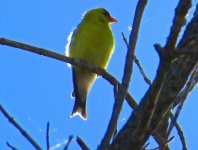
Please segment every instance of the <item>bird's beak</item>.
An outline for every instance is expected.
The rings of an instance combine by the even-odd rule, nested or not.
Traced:
[[[109,22],[112,23],[113,23],[118,21],[114,18],[110,16],[109,18]]]

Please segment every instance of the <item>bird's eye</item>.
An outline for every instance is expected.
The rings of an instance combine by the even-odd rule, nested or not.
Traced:
[[[104,16],[110,17],[110,16],[109,12],[105,10],[103,13]]]

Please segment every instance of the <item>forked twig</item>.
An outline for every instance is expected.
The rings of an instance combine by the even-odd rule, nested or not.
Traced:
[[[21,133],[32,145],[34,147],[38,150],[42,150],[42,149],[30,135],[16,122],[12,116],[10,116],[8,112],[3,108],[1,104],[0,105],[0,110],[4,116],[8,119],[8,121],[18,129]]]
[[[139,60],[136,56],[135,54],[134,56],[134,61],[138,67],[140,72],[142,75],[145,81],[148,85],[151,85],[152,84],[151,81],[147,76],[142,66],[141,65]],[[123,39],[128,49],[128,47],[129,47],[127,39],[124,34],[122,31],[122,33]]]

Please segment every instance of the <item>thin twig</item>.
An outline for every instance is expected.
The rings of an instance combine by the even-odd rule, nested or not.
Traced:
[[[181,98],[180,101],[180,105],[179,105],[175,114],[174,118],[171,123],[167,133],[167,137],[166,137],[167,139],[170,134],[176,122],[183,107],[185,101],[189,93],[192,88],[193,84],[194,86],[196,74],[197,72],[197,68],[195,68],[191,75],[190,79],[189,80],[186,85],[185,89],[183,91],[181,96],[179,97]]]
[[[174,127],[175,125],[175,129],[176,128],[181,141],[183,148],[183,150],[187,150],[187,146],[184,134],[181,128],[177,122],[176,120]],[[171,113],[169,114],[172,121],[174,120],[174,115]]]
[[[70,135],[68,140],[64,148],[64,150],[68,150],[70,144],[73,138],[73,135]]]
[[[186,86],[182,91],[179,96],[180,100],[178,101],[180,101],[180,105],[179,105],[175,114],[175,116],[174,116],[171,114],[169,114],[171,118],[171,121],[170,126],[168,130],[166,138],[168,138],[168,137],[170,134],[173,128],[174,125],[177,128],[178,134],[182,143],[183,149],[186,150],[187,150],[187,148],[184,136],[183,137],[183,132],[177,123],[177,120],[181,111],[185,101],[188,95],[195,85],[196,85],[197,81],[198,77],[197,79],[198,73],[197,68],[195,68],[191,75],[191,76],[188,82],[187,82]]]
[[[111,139],[117,125],[117,121],[123,104],[124,99],[127,94],[127,92],[129,85],[133,68],[133,61],[135,48],[138,36],[139,29],[141,21],[142,16],[144,11],[144,9],[147,3],[147,0],[140,0],[137,5],[135,13],[135,16],[133,22],[133,26],[132,24],[133,29],[131,32],[129,40],[129,46],[127,47],[128,51],[127,52],[125,65],[124,70],[124,74],[122,79],[122,83],[119,87],[118,85],[118,91],[115,99],[115,103],[114,103],[112,115],[110,120],[105,134],[98,149],[101,150],[106,150],[109,145]]]
[[[134,60],[140,71],[145,81],[148,85],[151,85],[152,83],[150,79],[149,81],[149,79],[145,73],[143,68],[140,63],[139,59],[135,56],[134,55]]]
[[[90,150],[83,140],[79,137],[77,136],[76,142],[78,143],[82,150]]]
[[[50,150],[50,146],[49,137],[49,133],[50,123],[48,121],[47,123],[46,136],[47,150]]]
[[[13,150],[19,150],[17,148],[12,145],[8,142],[6,142],[6,145]]]
[[[1,104],[0,105],[0,110],[4,116],[8,119],[8,121],[18,129],[21,133],[32,145],[34,147],[38,150],[42,150],[42,149],[30,135],[16,122],[13,117],[9,115],[9,113],[5,110]]]
[[[134,53],[134,61],[138,67],[140,72],[142,75],[145,81],[148,85],[151,85],[152,84],[150,79],[149,79],[144,71],[143,67],[141,65],[139,60]],[[127,39],[124,34],[125,33],[122,33],[123,39],[127,47],[129,47]]]

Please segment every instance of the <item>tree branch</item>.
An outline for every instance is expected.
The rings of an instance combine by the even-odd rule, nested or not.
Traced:
[[[186,24],[186,18],[185,18],[192,4],[191,5],[191,0],[180,0],[178,6],[175,10],[175,17],[174,17],[172,26],[170,30],[170,33],[167,39],[167,43],[166,44],[165,49],[170,49],[175,48],[176,43],[180,32],[182,27]]]
[[[73,138],[73,135],[70,135],[68,140],[64,148],[64,150],[68,150],[70,144]]]
[[[46,136],[47,150],[50,150],[50,146],[49,137],[49,133],[50,123],[48,121],[47,123]]]
[[[127,94],[128,89],[131,76],[133,68],[133,62],[134,54],[136,43],[138,37],[138,33],[141,21],[142,16],[144,11],[144,9],[147,3],[147,0],[139,0],[139,1],[136,8],[135,15],[133,22],[133,29],[131,32],[129,39],[129,45],[126,57],[126,61],[125,65],[123,78],[122,80],[122,84],[118,86],[118,92],[116,93],[114,106],[111,118],[108,125],[107,130],[104,136],[98,149],[101,150],[106,150],[109,145],[111,139],[115,129],[117,125],[117,121],[123,104],[124,99]]]
[[[13,150],[19,150],[17,148],[12,145],[8,142],[6,142],[6,145]]]
[[[194,70],[198,62],[198,57],[197,55],[193,55],[189,54],[191,55],[185,55],[177,60],[173,62],[167,76],[165,80],[165,83],[162,91],[160,94],[160,98],[158,104],[157,109],[155,113],[156,114],[153,120],[152,124],[152,128],[156,127],[156,126],[162,118],[163,118],[173,105],[179,92],[180,92],[182,88],[185,84],[191,71]],[[198,37],[197,39],[198,33],[198,15],[194,15],[194,16],[190,22],[187,26],[183,36],[179,43],[177,47],[177,51],[182,53],[184,51],[191,51],[191,49],[189,49],[189,45],[192,41],[196,41],[194,42],[198,43]],[[194,44],[192,48],[198,50],[198,45]],[[196,8],[195,14],[197,14],[198,12],[198,5]]]
[[[180,103],[182,98],[184,94],[184,92],[185,94],[187,90],[188,90],[186,86],[178,95],[173,105],[173,109],[174,108]],[[188,95],[190,93],[196,85],[198,81],[198,69],[197,71],[198,65],[195,69],[195,73],[196,71],[193,81],[191,81],[191,84]]]
[[[182,130],[177,122],[175,122],[175,127],[177,130],[178,134],[180,138],[181,144],[182,142],[183,150],[187,150],[187,147],[184,135]],[[169,113],[169,115],[172,121],[174,119],[174,115],[171,113]]]
[[[73,65],[76,65],[89,70],[101,76],[105,79],[112,85],[115,87],[119,85],[121,85],[120,84],[115,77],[114,77],[103,69],[99,68],[97,68],[91,65],[77,59],[75,59],[56,53],[52,51],[37,47],[33,46],[23,43],[7,39],[3,38],[0,38],[0,43],[1,45],[5,45],[13,47],[18,48],[21,50],[29,51],[30,52],[41,55],[58,60],[64,62],[69,63]],[[135,108],[136,103],[133,97],[128,93],[127,92],[126,98],[127,102],[132,109]]]
[[[30,135],[16,122],[13,117],[10,116],[8,112],[4,109],[2,105],[0,103],[0,110],[4,116],[8,119],[8,121],[18,129],[21,133],[32,145],[32,146],[38,150],[42,150],[42,149]]]
[[[171,124],[170,122],[170,126],[167,133],[167,137],[166,137],[167,139],[170,134],[172,130],[174,125],[175,125],[176,122],[183,107],[185,101],[189,93],[192,89],[196,83],[195,84],[195,79],[197,70],[197,66],[193,71],[191,76],[188,82],[187,83],[185,88],[182,92],[181,94],[180,92],[180,103],[175,114],[174,119],[173,117]]]
[[[83,140],[79,137],[77,136],[76,142],[78,143],[82,150],[90,150]]]
[[[134,61],[138,67],[140,71],[140,72],[142,75],[145,81],[148,85],[151,85],[152,84],[150,79],[149,79],[145,73],[143,68],[140,63],[140,62],[136,56],[134,54]],[[128,42],[124,34],[125,33],[122,33],[123,39],[127,47],[128,49],[129,47]]]
[[[154,139],[158,142],[160,146],[158,147],[162,147],[163,146],[165,148],[164,146],[167,145],[167,138],[166,140],[165,136],[162,135],[158,129],[157,131],[159,132],[154,132],[153,135]],[[141,65],[135,55],[134,56],[134,60],[140,71],[145,81],[148,85],[151,85],[151,81],[146,75],[143,68],[142,69]],[[180,132],[181,134],[181,129],[178,123],[176,122],[175,126],[179,134],[181,140],[182,142],[183,147],[185,148],[186,147],[184,136],[183,139],[180,135],[181,135]],[[124,34],[125,33],[122,33],[123,39],[124,41],[128,48],[128,43],[127,39]],[[173,114],[170,112],[168,116],[171,118],[173,117]],[[197,82],[198,78],[197,80],[198,77],[198,72],[197,74],[196,81],[194,82]],[[195,85],[196,83],[192,82],[195,84],[191,86],[194,86],[190,89],[192,90],[192,89]],[[143,149],[149,145],[149,143],[146,145],[145,145]],[[157,46],[161,46],[160,45],[156,45],[158,49],[161,49]],[[137,106],[136,104],[136,106],[135,109]],[[168,150],[168,147],[167,148]]]
[[[181,89],[185,83],[191,71],[196,65],[198,59],[194,56],[190,55],[191,56],[186,56],[180,57],[173,48],[167,50],[165,45],[165,48],[157,49],[157,51],[160,57],[160,65],[159,65],[156,77],[149,89],[145,95],[142,99],[139,105],[132,114],[129,119],[125,125],[118,134],[115,140],[110,147],[111,150],[129,149],[133,146],[133,149],[141,149],[145,142],[153,132],[156,128],[159,123],[164,117],[170,108],[172,103],[176,97],[176,96]],[[196,22],[194,22],[196,26],[190,27],[196,31],[197,27]],[[198,39],[192,38],[196,41]],[[182,7],[179,4],[178,7]],[[186,14],[182,15],[186,17]],[[189,38],[184,36],[183,38]],[[186,31],[189,29],[187,27]],[[178,50],[179,52],[182,49]],[[183,12],[186,13],[188,12]]]

